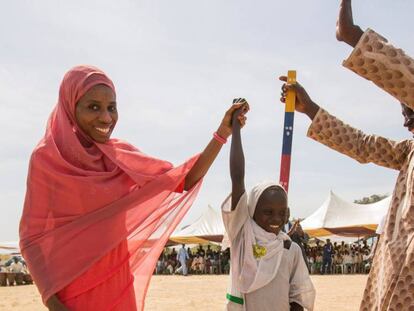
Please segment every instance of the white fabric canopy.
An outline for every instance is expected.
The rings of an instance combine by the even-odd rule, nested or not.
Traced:
[[[311,215],[301,222],[302,227],[309,235],[317,237],[330,235],[334,234],[344,236],[364,236],[375,233],[376,228],[388,211],[391,201],[391,197],[388,197],[378,202],[371,204],[358,204],[345,201],[331,191],[328,197],[322,205]]]
[[[17,241],[10,241],[6,242],[0,242],[0,255],[21,254],[20,253],[19,242]]]
[[[362,237],[373,234],[381,220],[387,214],[391,200],[391,196],[372,204],[355,204],[344,200],[331,191],[325,201],[316,211],[301,222],[302,227],[310,236],[317,237],[325,237],[335,235],[339,236],[358,237]],[[190,225],[180,229],[176,230],[170,238],[170,242],[175,243],[194,244],[212,242],[221,242],[225,231],[221,215],[221,213],[209,205],[198,219]]]
[[[204,212],[201,217],[197,219],[194,223],[179,230],[173,233],[173,234],[170,238],[170,240],[176,243],[205,243],[209,241],[216,242],[221,242],[225,230],[220,212],[215,210],[209,205]]]

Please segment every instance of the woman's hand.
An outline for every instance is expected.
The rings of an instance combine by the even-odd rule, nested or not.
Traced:
[[[307,114],[312,121],[319,109],[318,105],[312,101],[305,89],[297,82],[296,84],[287,84],[287,77],[282,75],[279,79],[285,82],[282,86],[281,99],[280,99],[283,103],[286,101],[287,91],[291,89],[295,91],[296,97],[295,110],[302,113]]]
[[[249,105],[244,98],[238,98],[233,100],[233,105],[227,110],[223,119],[217,131],[218,135],[226,139],[232,134],[232,124],[236,119],[240,124],[242,128],[245,124],[247,119],[245,115],[249,110]]]
[[[348,44],[354,48],[363,34],[362,30],[359,26],[354,24],[352,10],[351,0],[342,0],[341,2],[339,14],[336,26],[336,37],[338,41],[342,41]]]
[[[218,141],[214,138],[212,138],[207,146],[201,154],[199,158],[187,175],[185,179],[185,184],[184,189],[187,190],[191,189],[200,179],[200,178],[204,177],[210,167],[218,154],[222,147],[222,143]],[[232,127],[233,115],[242,128],[246,124],[246,119],[245,115],[249,109],[249,105],[245,99],[240,98],[234,100],[231,108],[227,110],[223,119],[216,133],[221,137],[227,139],[232,133]],[[234,114],[238,109],[243,110],[235,116]]]

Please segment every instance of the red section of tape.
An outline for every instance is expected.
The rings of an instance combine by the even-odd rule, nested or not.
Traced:
[[[288,193],[289,184],[290,170],[291,156],[289,155],[282,155],[281,161],[280,174],[280,179],[279,181],[280,183],[284,188]]]

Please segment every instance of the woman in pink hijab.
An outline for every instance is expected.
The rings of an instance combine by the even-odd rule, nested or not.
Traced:
[[[148,285],[158,257],[170,235],[191,206],[200,187],[202,178],[206,173],[231,132],[231,118],[234,111],[242,107],[246,113],[249,105],[241,98],[227,111],[217,131],[203,152],[177,167],[168,162],[150,157],[124,141],[109,138],[118,119],[115,89],[113,83],[100,69],[90,66],[77,66],[67,72],[60,87],[58,102],[49,119],[45,135],[32,153],[28,176],[25,203],[20,225],[20,247],[44,302],[50,310],[57,311],[72,310],[77,311],[142,310]],[[246,119],[243,113],[238,121],[244,126]]]

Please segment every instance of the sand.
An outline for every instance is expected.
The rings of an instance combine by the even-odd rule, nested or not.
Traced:
[[[178,276],[153,276],[147,297],[145,310],[152,311],[196,310],[201,311],[223,310],[223,306],[228,276],[224,275],[216,276],[203,275],[201,276],[190,276],[186,277]],[[337,275],[333,276],[311,276],[317,291],[317,296],[315,308],[316,311],[334,310],[343,311],[353,311],[359,309],[359,305],[367,278],[365,275]],[[11,287],[0,287],[0,311],[48,311],[42,304],[36,288],[32,285],[27,286]]]

